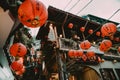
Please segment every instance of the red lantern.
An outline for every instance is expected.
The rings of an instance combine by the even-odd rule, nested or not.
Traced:
[[[101,28],[101,31],[102,35],[107,36],[111,36],[115,34],[113,33],[115,33],[117,29],[115,24],[113,23],[108,23],[104,24]]]
[[[91,47],[91,43],[87,40],[84,41],[80,43],[80,47],[85,50],[89,49]]]
[[[23,66],[24,67],[20,70],[15,72],[17,76],[18,75],[21,76],[21,74],[22,76],[25,71],[25,67]]]
[[[45,23],[48,17],[48,13],[46,8],[45,7],[43,3],[38,0],[25,0],[20,6],[18,10],[18,17],[22,24],[23,24],[29,27],[33,28],[41,26]]]
[[[68,28],[72,29],[73,27],[73,23],[69,23],[68,26]]]
[[[87,60],[87,56],[85,54],[82,56],[82,60],[85,61]]]
[[[85,30],[85,27],[81,27],[80,30],[82,32],[86,31]]]
[[[74,50],[69,50],[68,52],[68,56],[71,58],[74,58]]]
[[[120,47],[118,47],[118,51],[120,54]]]
[[[100,32],[98,30],[96,33],[97,36],[100,36]]]
[[[95,56],[95,55],[94,51],[87,51],[87,55],[86,53],[87,57],[91,57]]]
[[[87,32],[90,34],[94,33],[93,32],[93,30],[91,29]]]
[[[82,50],[78,50],[79,54],[79,57],[82,57],[83,55],[83,51]]]
[[[74,57],[78,58],[79,56],[79,51],[78,50],[74,50]]]
[[[104,52],[108,50],[109,50],[112,45],[112,42],[109,40],[103,40],[100,45],[99,48],[100,50]]]
[[[10,66],[11,66],[12,70],[16,71],[20,71],[23,67],[23,64],[22,64],[17,61],[13,61],[15,62],[12,62]]]
[[[27,48],[25,47],[26,46],[21,43],[17,43],[13,44],[10,48],[10,54],[13,56],[21,56],[21,57],[25,55],[27,52]]]

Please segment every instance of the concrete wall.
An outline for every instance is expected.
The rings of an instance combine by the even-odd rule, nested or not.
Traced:
[[[12,28],[14,23],[8,14],[9,11],[4,12],[1,7],[0,9],[0,64],[3,66],[0,66],[0,80],[14,80],[14,77],[8,64],[8,63],[7,59],[3,50],[3,47],[5,43]]]

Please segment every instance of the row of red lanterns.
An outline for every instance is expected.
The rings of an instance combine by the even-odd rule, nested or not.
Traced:
[[[108,23],[104,24],[101,28],[101,31],[97,31],[96,34],[98,36],[102,35],[100,36],[104,37],[107,36],[111,36],[114,35],[117,29],[116,25],[113,23]],[[72,24],[74,23],[69,23],[68,26],[68,28],[72,29],[74,25]],[[94,32],[93,29],[89,29],[88,32],[90,34],[92,34]],[[84,32],[85,31],[85,27],[81,27],[80,30],[82,32]]]
[[[105,52],[109,50],[112,46],[112,42],[109,40],[103,40],[100,44],[99,46],[99,50]],[[80,48],[84,50],[88,50],[91,46],[91,43],[87,40],[84,41],[80,43]],[[119,53],[120,51],[120,47],[119,46],[117,50],[118,50]]]
[[[101,58],[98,56],[96,57],[95,53],[92,51],[87,51],[85,55],[83,51],[84,50],[69,50],[68,52],[68,56],[71,58],[80,58],[84,61],[88,60],[87,59],[91,61],[92,59],[92,61],[96,61],[97,60],[99,62],[101,62]]]
[[[21,43],[13,43],[15,44],[11,45],[9,51],[11,56],[12,56],[16,59],[13,61],[12,62],[10,65],[11,68],[16,74],[17,75],[21,76],[25,71],[25,66],[23,65],[24,59],[25,54],[26,56],[27,50],[27,49],[25,45]]]
[[[101,52],[102,51],[104,52],[108,50],[109,50],[112,45],[112,42],[109,40],[103,40],[100,44],[99,48]],[[91,47],[91,43],[87,40],[84,41],[80,43],[80,48],[84,50],[87,50]]]
[[[82,50],[69,50],[68,53],[69,57],[73,58],[76,57],[82,57],[84,55],[84,51]],[[87,57],[91,57],[95,56],[95,53],[92,51],[87,51],[86,55]]]

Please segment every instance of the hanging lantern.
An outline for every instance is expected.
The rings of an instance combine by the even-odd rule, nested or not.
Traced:
[[[84,41],[80,43],[80,47],[85,50],[89,49],[91,47],[91,43],[87,40]]]
[[[21,43],[17,43],[13,44],[10,48],[10,50],[9,50],[11,55],[14,56],[21,56],[21,57],[25,55],[27,52],[27,48],[25,47],[26,46]]]
[[[88,33],[91,34],[93,33],[93,30],[91,29],[89,29]]]
[[[112,45],[112,42],[109,40],[103,40],[100,45],[99,48],[100,50],[104,52],[108,50],[109,50]]]
[[[85,27],[81,27],[80,30],[82,32],[86,31],[85,30]]]
[[[97,36],[100,36],[100,32],[98,30],[96,33]]]
[[[16,71],[20,71],[23,67],[23,64],[22,64],[17,61],[13,61],[15,62],[12,62],[10,66],[11,66],[12,70]]]
[[[23,66],[24,67],[20,70],[15,72],[16,74],[17,75],[22,76],[25,71],[25,67]]]
[[[78,50],[74,50],[74,57],[78,58],[79,56],[79,51]]]
[[[115,34],[113,33],[115,33],[117,29],[115,24],[113,23],[108,23],[104,24],[101,28],[101,31],[102,35],[107,36],[111,36]]]
[[[22,24],[26,25],[28,27],[35,28],[43,25],[43,23],[44,25],[48,17],[48,13],[46,8],[45,7],[43,3],[38,0],[25,0],[20,6],[18,10],[18,17]]]
[[[118,47],[118,51],[120,54],[120,47]]]
[[[72,29],[73,27],[73,23],[69,23],[68,26],[68,28]]]
[[[95,55],[94,51],[87,51],[86,57],[87,55],[87,57],[91,57],[95,56]]]
[[[74,50],[69,50],[68,52],[68,56],[71,58],[74,58]]]
[[[87,60],[87,56],[85,54],[82,56],[82,60],[85,61]]]
[[[79,56],[80,57],[82,57],[84,53],[83,54],[83,50],[78,50]]]

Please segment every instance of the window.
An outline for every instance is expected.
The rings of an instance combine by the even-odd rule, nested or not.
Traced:
[[[116,72],[119,79],[120,80],[120,69],[115,69]]]
[[[100,70],[103,80],[117,80],[115,75],[113,69],[109,68],[104,68],[100,69]]]

